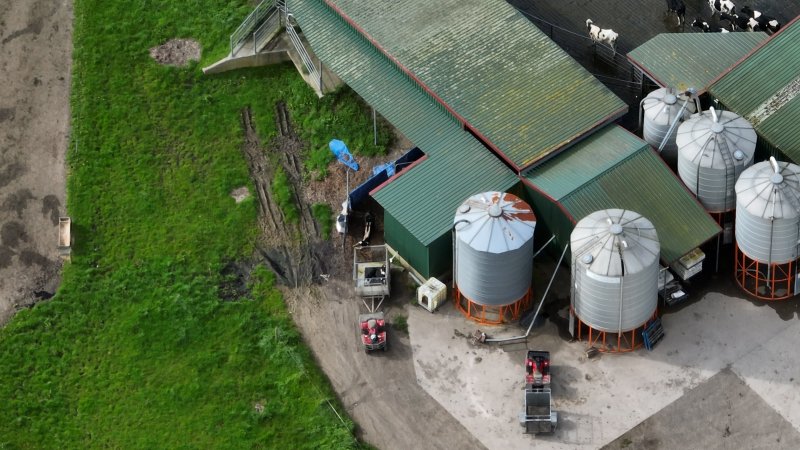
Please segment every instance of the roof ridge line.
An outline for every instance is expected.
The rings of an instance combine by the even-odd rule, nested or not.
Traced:
[[[565,195],[561,197],[556,201],[560,202],[569,198],[588,184],[606,176],[610,172],[621,165],[644,151],[647,151],[649,144],[645,144],[645,145],[634,151],[629,155],[621,159],[598,174],[594,177],[585,181]]]
[[[473,125],[457,112],[435,92],[418,78],[413,72],[398,60],[395,56],[382,46],[368,33],[362,28],[349,16],[341,9],[329,0],[322,0],[326,5],[335,12],[351,27],[367,40],[374,47],[396,65],[399,69],[416,82],[419,86],[452,115],[479,138],[478,140],[483,143],[507,165],[514,168],[516,173],[520,172],[521,168],[507,157],[497,146],[485,136]]]

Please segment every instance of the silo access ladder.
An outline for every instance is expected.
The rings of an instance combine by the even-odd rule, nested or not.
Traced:
[[[726,168],[725,188],[726,198],[725,207],[728,208],[727,199],[733,197],[728,195],[733,186],[730,185],[731,179],[735,183],[736,179],[735,168],[735,163],[733,155],[731,153],[726,139],[717,139],[717,145],[719,146],[721,155]],[[696,186],[698,190],[700,185],[699,176],[700,172],[698,169],[698,178]]]

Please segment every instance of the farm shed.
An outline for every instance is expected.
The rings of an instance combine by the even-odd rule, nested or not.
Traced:
[[[513,172],[461,126],[459,122],[411,77],[347,23],[323,2],[301,2],[292,5],[298,21],[317,54],[352,88],[425,153],[423,158],[373,191],[373,197],[384,207],[384,232],[386,242],[396,250],[424,277],[449,270],[451,246],[449,234],[456,207],[474,192],[493,190],[507,190],[519,181]]]
[[[289,5],[306,38],[322,61],[426,154],[423,158],[370,193],[384,209],[384,239],[425,278],[449,272],[452,264],[452,221],[458,205],[473,194],[486,191],[505,191],[525,195],[518,173],[538,164],[570,164],[563,162],[584,159],[595,170],[597,158],[608,159],[608,171],[587,171],[586,183],[578,182],[562,196],[584,202],[571,207],[580,213],[582,206],[602,208],[637,206],[633,208],[667,227],[662,234],[673,242],[674,260],[714,235],[720,230],[644,142],[638,139],[628,155],[614,155],[624,150],[607,143],[598,147],[585,144],[597,141],[594,133],[623,114],[627,106],[538,29],[505,2],[413,2],[370,5],[346,0],[296,2]],[[624,169],[647,171],[641,174],[657,192],[628,189],[631,181],[619,180],[618,176],[634,177]],[[547,222],[559,235],[569,235],[578,212]],[[560,208],[564,205],[545,195],[535,201],[539,209]],[[657,204],[664,192],[672,194],[668,207]],[[480,23],[481,33],[472,32],[473,24]],[[663,211],[678,215],[672,222]],[[675,224],[685,220],[686,229]],[[619,127],[611,126],[633,139]]]
[[[800,121],[800,47],[800,23],[797,18],[772,36],[709,87],[709,93],[728,109],[748,119],[753,125],[760,138],[760,147],[772,153],[776,150],[795,162],[800,161],[800,129],[797,125]]]
[[[521,171],[602,125],[619,117],[627,110],[627,105],[610,91],[512,6],[503,1],[469,1],[457,0],[389,2],[365,2],[357,0],[328,0],[329,8],[397,64],[489,148],[516,171]]]
[[[594,211],[613,208],[628,209],[643,213],[655,226],[661,242],[661,259],[668,265],[721,232],[720,228],[691,195],[647,143],[617,125],[609,125],[555,158],[533,169],[523,177],[527,192],[531,199],[538,219],[555,235],[557,244],[562,248],[567,243],[576,222]]]
[[[701,94],[705,92],[711,83],[723,73],[734,65],[768,37],[764,32],[743,33],[662,33],[650,39],[627,54],[628,60],[654,82],[661,87],[672,87],[681,92],[693,86]]]

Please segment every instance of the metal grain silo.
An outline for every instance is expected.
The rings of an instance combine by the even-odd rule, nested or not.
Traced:
[[[736,227],[735,231],[736,247],[736,278],[741,287],[750,294],[766,300],[776,300],[791,297],[797,290],[795,284],[800,242],[800,166],[786,162],[777,162],[772,156],[770,160],[753,165],[741,174],[736,184]]]
[[[454,277],[459,308],[470,318],[485,323],[498,323],[508,320],[516,320],[530,301],[530,292],[532,273],[533,237],[536,221],[534,213],[528,204],[513,194],[498,192],[486,192],[470,197],[458,207],[454,220]]]
[[[571,234],[572,268],[573,285],[572,310],[581,325],[589,327],[589,334],[602,335],[605,342],[605,333],[616,333],[618,339],[627,332],[644,326],[654,315],[657,305],[657,290],[660,248],[657,232],[650,221],[636,212],[620,209],[608,209],[594,212],[580,220]],[[636,334],[632,331],[630,348],[634,348]],[[619,351],[624,351],[623,346],[618,344]]]
[[[642,134],[644,140],[657,149],[660,145],[688,97],[677,94],[670,88],[660,88],[649,93],[641,102],[640,107]],[[674,167],[677,159],[677,148],[675,140],[675,134],[676,126],[661,152],[662,158],[670,165]],[[696,110],[696,104],[690,100],[681,116],[681,121],[688,119]]]
[[[716,112],[712,107],[709,111],[694,115],[679,126],[676,141],[678,148],[678,174],[690,191],[695,194],[706,210],[712,213],[721,213],[735,209],[735,184],[740,174],[753,163],[757,136],[750,122],[735,113],[727,111]]]

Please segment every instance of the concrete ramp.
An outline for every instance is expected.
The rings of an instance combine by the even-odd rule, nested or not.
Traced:
[[[310,45],[299,30],[283,2],[275,3],[271,0],[265,0],[257,6],[230,37],[230,52],[227,56],[203,69],[204,74],[214,74],[242,68],[258,67],[291,61],[305,81],[312,87],[319,97],[336,90],[343,84],[342,80],[323,64],[311,49]]]

